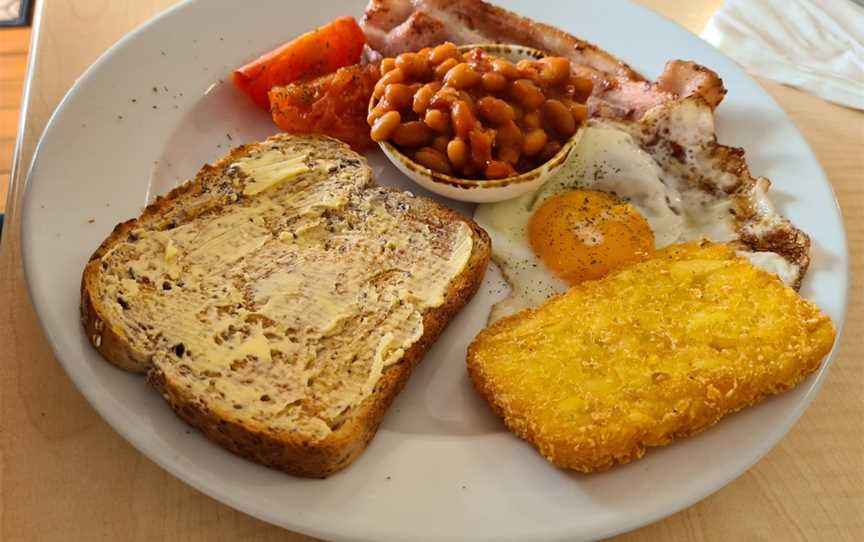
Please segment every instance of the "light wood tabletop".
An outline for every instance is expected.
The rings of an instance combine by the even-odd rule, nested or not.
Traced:
[[[29,69],[31,75],[25,96],[8,208],[9,217],[0,248],[0,541],[63,540],[221,540],[290,541],[311,539],[276,528],[232,509],[200,493],[163,471],[114,432],[85,401],[56,361],[38,323],[27,294],[19,245],[20,210],[26,174],[35,146],[51,112],[75,80],[96,57],[136,25],[170,5],[172,0],[49,0],[37,3]],[[851,253],[852,286],[848,318],[841,348],[817,398],[782,442],[748,472],[709,498],[667,519],[617,538],[630,541],[823,540],[864,540],[864,304],[862,284],[864,217],[864,115],[776,83],[760,81],[784,108],[804,134],[828,174],[843,210]],[[642,0],[645,4],[698,33],[722,0]]]

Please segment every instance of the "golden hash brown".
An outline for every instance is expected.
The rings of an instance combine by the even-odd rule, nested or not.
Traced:
[[[657,257],[596,281],[582,283],[537,308],[529,309],[498,322],[479,334],[468,349],[468,370],[476,387],[515,434],[535,445],[543,456],[558,466],[585,472],[598,471],[642,457],[647,447],[667,445],[673,438],[693,434],[717,422],[723,416],[790,388],[816,369],[834,343],[835,331],[829,318],[770,273],[759,270],[728,247],[703,241],[670,247],[658,253]]]

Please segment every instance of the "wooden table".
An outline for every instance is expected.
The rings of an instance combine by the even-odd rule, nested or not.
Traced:
[[[22,104],[26,111],[20,131],[9,208],[10,217],[0,251],[0,541],[61,540],[226,540],[285,541],[312,540],[277,528],[221,505],[167,474],[116,434],[84,400],[55,360],[37,322],[26,291],[19,247],[20,208],[25,177],[36,142],[52,110],[75,79],[97,56],[134,26],[171,4],[171,0],[48,0],[38,3],[30,65],[32,77]],[[632,541],[787,540],[864,540],[864,292],[862,288],[864,224],[857,219],[864,211],[864,114],[833,105],[793,89],[762,81],[807,137],[832,182],[844,212],[852,257],[852,284],[849,316],[842,347],[817,399],[784,440],[749,472],[706,500],[667,519],[619,538]],[[697,33],[722,0],[642,0],[646,4]]]

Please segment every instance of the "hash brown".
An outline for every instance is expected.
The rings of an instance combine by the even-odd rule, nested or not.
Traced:
[[[834,343],[835,329],[829,318],[773,275],[757,269],[725,245],[697,241],[659,251],[657,257],[596,281],[585,282],[540,306],[501,320],[480,333],[468,349],[468,371],[479,392],[515,434],[533,444],[544,457],[558,466],[584,472],[599,471],[640,458],[648,447],[666,445],[675,438],[700,432],[726,415],[793,387],[817,368]]]

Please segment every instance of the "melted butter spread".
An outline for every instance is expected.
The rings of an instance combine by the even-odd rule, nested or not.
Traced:
[[[149,345],[154,365],[222,416],[280,431],[297,431],[323,438],[339,424],[351,410],[373,391],[386,367],[399,362],[406,350],[423,335],[423,312],[442,304],[450,282],[464,269],[472,251],[472,233],[463,222],[429,224],[411,213],[411,196],[368,186],[368,175],[357,160],[307,154],[286,156],[274,149],[250,158],[241,166],[232,163],[224,172],[243,196],[233,203],[169,229],[141,231],[104,256],[99,287],[114,320],[120,322],[136,343]]]
[[[301,174],[309,171],[310,169],[305,162],[307,155],[286,155],[278,150],[271,150],[258,154],[245,157],[232,164],[254,180],[246,184],[243,190],[243,195],[255,195],[272,188],[279,184],[295,178]]]

